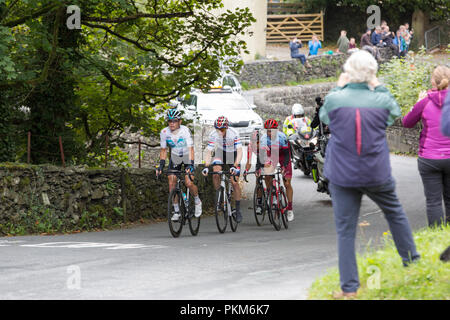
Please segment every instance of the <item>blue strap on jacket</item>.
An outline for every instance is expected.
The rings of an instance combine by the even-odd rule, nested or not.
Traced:
[[[450,137],[450,94],[447,94],[444,104],[441,119],[441,130],[443,134]]]

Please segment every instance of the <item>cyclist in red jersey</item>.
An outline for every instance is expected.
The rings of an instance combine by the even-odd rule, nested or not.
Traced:
[[[257,159],[256,170],[259,171],[263,164],[264,167],[264,173],[269,174],[273,172],[277,164],[280,163],[282,171],[283,179],[286,189],[286,193],[288,200],[288,220],[292,221],[294,218],[292,203],[293,199],[293,189],[291,184],[292,174],[293,173],[288,139],[284,133],[278,130],[278,122],[272,118],[265,121],[264,127],[268,132],[263,134],[259,133],[259,141],[252,141],[248,147],[248,158],[244,175],[248,172],[252,164],[252,153],[257,154]],[[271,186],[273,177],[271,176],[266,176],[265,181],[267,186]],[[257,133],[253,136],[256,137]]]

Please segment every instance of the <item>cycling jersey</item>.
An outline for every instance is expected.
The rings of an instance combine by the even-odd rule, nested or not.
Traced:
[[[283,132],[279,131],[277,131],[277,136],[273,139],[265,133],[261,136],[260,145],[263,148],[269,149],[271,147],[276,147],[280,149],[284,149],[289,147],[288,142],[288,140],[286,136]]]
[[[179,129],[171,131],[169,127],[163,129],[160,134],[160,146],[164,149],[168,147],[170,148],[172,154],[178,157],[182,157],[189,154],[189,148],[193,146],[193,142],[191,134],[189,129],[185,126],[181,125]]]
[[[242,148],[242,144],[240,140],[239,133],[232,128],[228,128],[226,132],[226,136],[224,137],[216,130],[212,131],[209,137],[208,142],[207,149],[211,151],[216,151],[216,153],[233,153],[239,149]]]
[[[292,178],[292,166],[290,158],[290,152],[288,140],[285,134],[277,130],[277,135],[273,139],[265,133],[262,134],[260,138],[259,148],[259,155],[256,160],[267,165],[276,165],[278,162],[285,170],[285,178]],[[248,160],[252,152],[254,153],[258,152],[251,143],[249,144],[248,151]],[[278,154],[271,153],[273,151],[278,152]],[[257,163],[258,167],[260,165]]]

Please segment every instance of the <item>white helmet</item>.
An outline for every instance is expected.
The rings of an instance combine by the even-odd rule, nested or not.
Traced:
[[[294,116],[299,115],[303,116],[305,113],[302,105],[297,103],[292,106],[292,113]]]

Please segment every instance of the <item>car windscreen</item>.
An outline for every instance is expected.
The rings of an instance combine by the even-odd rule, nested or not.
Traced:
[[[249,110],[250,108],[246,101],[242,98],[237,97],[233,95],[223,94],[206,94],[198,97],[197,103],[197,107],[201,110],[216,110],[220,109],[237,110]]]

